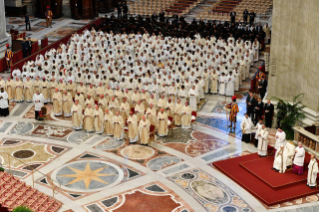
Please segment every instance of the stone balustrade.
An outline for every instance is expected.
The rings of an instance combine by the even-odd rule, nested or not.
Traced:
[[[316,154],[314,155],[319,156],[319,136],[309,132],[302,127],[298,126],[294,127],[293,126],[294,132],[294,143],[296,143],[300,141],[302,142],[305,149],[311,153]]]

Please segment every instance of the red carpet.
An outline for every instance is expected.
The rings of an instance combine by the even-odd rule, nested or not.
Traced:
[[[299,198],[307,196],[318,193],[318,189],[310,189],[307,185],[306,187],[306,182],[297,182],[293,183],[289,186],[285,186],[274,188],[270,186],[262,180],[256,175],[252,173],[239,164],[249,161],[261,158],[256,153],[248,155],[215,162],[213,164],[215,167],[237,183],[262,202],[268,206],[282,203]],[[273,171],[275,170],[271,170],[272,163],[267,162],[269,163],[268,168],[262,165],[265,170],[269,170],[269,176],[264,178],[273,183],[278,177],[281,178],[280,174]],[[309,162],[309,155],[306,156]],[[270,180],[271,176],[275,179]],[[257,172],[255,168],[254,170],[255,174]]]
[[[291,186],[296,183],[301,183],[301,182],[306,184],[307,180],[307,176],[308,172],[306,171],[301,175],[295,174],[292,169],[287,171],[283,174],[280,173],[270,169],[271,168],[268,168],[273,166],[274,157],[267,157],[263,158],[259,158],[255,160],[252,160],[240,163],[240,167],[241,166],[261,180],[265,183],[269,185],[270,187],[277,188],[285,186]]]

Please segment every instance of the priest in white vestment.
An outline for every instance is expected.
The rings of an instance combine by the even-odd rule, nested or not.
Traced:
[[[119,111],[117,111],[115,116],[113,118],[114,133],[114,137],[116,140],[120,140],[123,139],[124,135],[124,122],[122,116],[121,117]]]
[[[71,93],[67,92],[69,91],[64,91],[63,100],[63,104],[62,108],[64,117],[71,117],[72,115],[71,108],[73,104],[73,101]]]
[[[151,125],[149,121],[148,120],[144,115],[139,123],[138,130],[139,131],[140,143],[141,145],[145,145],[147,146],[149,142],[150,134],[150,125]]]
[[[312,154],[311,153],[311,158],[310,162],[308,166],[308,172],[307,181],[307,185],[312,189],[317,185],[316,180],[318,172],[318,163],[314,155]]]
[[[190,90],[189,89],[189,94],[190,106],[192,110],[193,111],[197,111],[197,102],[198,92],[195,87],[195,86],[194,84]]]
[[[79,100],[75,100],[75,104],[73,105],[71,109],[72,117],[72,121],[73,129],[76,130],[81,130],[82,128],[83,121],[82,114],[82,107],[79,103]]]
[[[94,111],[92,107],[91,108],[91,104],[88,104],[88,105],[84,112],[84,129],[88,132],[90,132],[88,133],[94,132]]]
[[[161,109],[159,113],[158,112],[157,121],[157,128],[158,126],[157,132],[159,136],[166,136],[168,133],[168,127],[169,123],[167,122],[169,122],[168,117],[164,110],[165,109]]]
[[[282,144],[283,145],[285,146],[286,144],[286,136],[285,132],[282,129],[278,127],[275,137],[276,140],[275,145],[275,149],[278,150]]]
[[[286,168],[286,163],[288,156],[289,151],[286,145],[281,145],[280,148],[276,152],[274,161],[272,170],[273,169],[277,172],[284,173],[287,167]]]
[[[138,140],[138,120],[137,115],[133,114],[133,112],[130,112],[130,114],[128,118],[127,117],[128,133],[128,137],[130,141],[131,145],[133,143],[136,143]]]
[[[298,145],[295,149],[295,156],[293,162],[293,171],[297,174],[301,175],[303,172],[304,166],[305,150],[302,145],[302,141],[301,143],[299,140]]]
[[[113,117],[113,113],[107,109],[105,111],[104,119],[104,123],[105,133],[110,136],[112,136],[114,133],[114,128]]]
[[[262,124],[262,126],[260,130],[258,132],[258,154],[260,157],[264,157],[267,156],[268,142],[268,135],[269,133],[266,128],[264,124]]]
[[[263,123],[262,119],[260,119],[257,124],[255,128],[256,129],[255,136],[255,147],[257,147],[258,143],[258,138],[259,132],[262,128]]]
[[[8,98],[8,94],[4,89],[4,87],[1,87],[0,98],[0,116],[4,116],[5,117],[9,115],[9,106],[8,102],[9,102]]]
[[[218,82],[219,80],[219,94],[221,95],[225,95],[225,85],[227,82],[227,78],[223,72],[221,76],[220,75]]]
[[[182,128],[187,129],[191,127],[192,114],[192,110],[190,106],[189,107],[188,102],[185,102],[185,105],[182,107],[181,112],[181,124]]]
[[[226,76],[226,96],[233,96],[234,94],[234,92],[235,88],[234,90],[235,79],[234,74],[233,76],[232,71],[231,73],[230,71],[228,76]]]
[[[35,105],[35,119],[38,120],[39,118],[40,113],[41,109],[44,105],[44,102],[45,100],[42,94],[37,90],[35,94],[33,96],[33,101]]]
[[[93,114],[94,116],[94,128],[96,133],[98,134],[102,134],[104,130],[103,123],[104,122],[103,119],[104,119],[103,114],[104,116],[102,109],[97,105],[96,104],[95,109]]]
[[[153,104],[151,103],[149,106],[149,107],[145,113],[146,116],[149,121],[149,123],[155,127],[155,129],[157,125],[156,114],[156,110]]]
[[[62,114],[62,98],[61,91],[60,93],[57,87],[55,90],[55,92],[53,96],[53,112],[54,116],[61,116]]]
[[[246,112],[245,117],[242,121],[240,126],[242,131],[242,141],[247,142],[245,143],[250,143],[251,140],[250,135],[251,137],[251,129],[253,125],[253,124],[250,118]]]

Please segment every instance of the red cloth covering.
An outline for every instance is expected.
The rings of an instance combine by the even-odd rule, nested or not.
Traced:
[[[5,69],[6,71],[6,63],[5,58],[1,58],[3,59],[0,59],[0,72],[4,71]]]
[[[48,38],[47,37],[41,40],[42,49],[48,46]]]

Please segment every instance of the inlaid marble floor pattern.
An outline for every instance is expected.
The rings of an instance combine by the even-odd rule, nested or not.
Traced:
[[[45,194],[52,195],[52,188],[57,186],[55,197],[64,204],[60,212],[112,212],[141,212],[242,212],[287,211],[313,211],[318,203],[318,196],[315,195],[270,207],[266,207],[246,191],[212,166],[212,162],[251,153],[258,151],[253,145],[240,142],[241,133],[238,126],[234,132],[228,128],[224,109],[225,97],[217,95],[207,95],[207,101],[198,114],[198,122],[191,129],[185,130],[178,128],[172,129],[169,136],[162,138],[158,137],[148,147],[137,145],[129,145],[127,140],[117,141],[105,135],[89,134],[83,131],[76,132],[72,130],[71,122],[67,119],[51,119],[45,123],[39,122],[32,118],[33,104],[11,104],[10,116],[0,119],[0,162],[8,171],[8,161],[3,151],[7,152],[24,161],[27,165],[14,160],[10,162],[12,173],[19,177],[29,185],[32,185],[32,179],[31,168],[41,171],[34,174],[35,187]],[[245,97],[248,86],[243,85],[241,91],[237,93],[240,112],[238,119],[239,124],[245,112]],[[230,97],[226,97],[226,102],[231,102]]]

